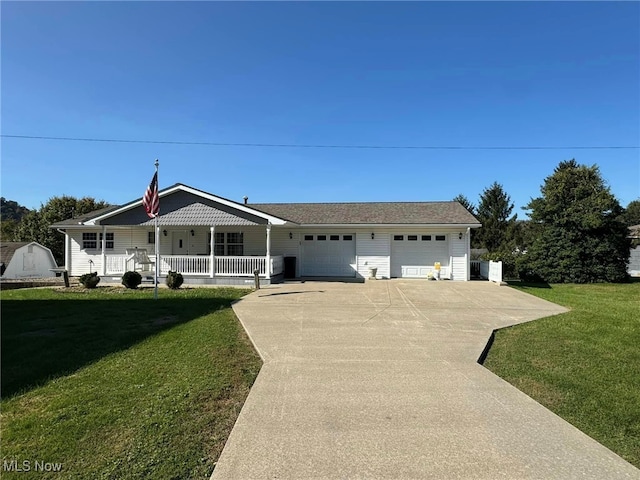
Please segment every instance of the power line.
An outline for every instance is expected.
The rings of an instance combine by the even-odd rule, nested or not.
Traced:
[[[1,134],[0,137],[7,138],[41,140],[88,142],[125,143],[146,144],[187,145],[212,146],[243,147],[268,148],[315,148],[338,149],[396,149],[451,150],[594,150],[617,149],[640,149],[640,146],[449,146],[445,145],[441,146],[420,146],[398,145],[387,146],[377,145],[332,145],[310,144],[281,144],[259,143],[238,143],[170,141],[148,140],[105,139],[95,138],[61,137]]]

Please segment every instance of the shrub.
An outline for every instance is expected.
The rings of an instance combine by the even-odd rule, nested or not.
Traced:
[[[122,284],[127,288],[131,289],[135,289],[141,284],[142,280],[140,273],[133,271],[127,271],[122,277]]]
[[[79,281],[81,285],[88,289],[94,289],[100,281],[100,276],[99,278],[97,272],[85,274],[79,277]]]
[[[184,280],[182,274],[177,272],[171,271],[169,271],[167,276],[166,279],[166,285],[171,289],[177,289],[183,284]]]

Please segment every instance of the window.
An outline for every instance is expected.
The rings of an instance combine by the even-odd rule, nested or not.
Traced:
[[[444,241],[446,240],[446,236],[444,235],[436,235],[435,238],[436,241]]]
[[[418,237],[417,235],[408,235],[407,240],[410,241],[417,241]]]
[[[394,235],[394,238],[393,236],[394,241],[402,241],[404,240],[404,236],[402,235]]]
[[[432,238],[431,235],[422,235],[421,240],[424,241],[431,241]]]
[[[340,238],[340,236],[338,235],[330,235],[330,240],[333,241],[338,241]]]
[[[97,233],[93,232],[84,232],[82,235],[82,249],[96,249],[97,247]]]
[[[326,239],[326,235],[318,235],[317,238],[318,241],[325,241]]]
[[[243,256],[244,252],[243,243],[243,232],[216,232],[215,237],[214,254],[217,256]]]
[[[343,240],[346,241],[351,241],[353,240],[353,236],[351,235],[343,235]]]
[[[313,235],[305,235],[304,238],[305,241],[312,241],[313,239]]]
[[[148,232],[148,238],[147,243],[150,244],[155,244],[155,232],[151,231],[152,232]]]
[[[111,232],[110,233],[106,233],[106,242],[105,248],[108,249],[113,249],[114,247],[114,234],[115,233]],[[100,239],[99,248],[103,247],[102,246],[103,235],[104,234],[100,233]]]
[[[225,247],[224,243],[225,238],[225,234],[221,232],[215,232],[215,236],[214,253],[215,256],[224,256],[225,254]]]

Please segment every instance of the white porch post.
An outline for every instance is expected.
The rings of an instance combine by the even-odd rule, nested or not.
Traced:
[[[210,278],[214,278],[215,274],[215,257],[214,253],[215,239],[215,226],[211,226],[210,229]]]
[[[106,275],[106,226],[103,226],[102,229],[101,256],[102,264],[102,276]]]
[[[271,223],[267,223],[266,234],[266,264],[265,268],[266,272],[266,279],[270,279],[271,275]]]

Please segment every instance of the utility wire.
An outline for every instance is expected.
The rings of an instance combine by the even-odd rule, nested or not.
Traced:
[[[0,137],[7,138],[39,140],[90,142],[124,143],[149,144],[190,145],[271,148],[315,148],[338,149],[412,149],[435,150],[566,150],[594,150],[617,149],[640,149],[640,146],[445,146],[417,146],[397,145],[393,146],[371,145],[332,145],[310,144],[280,144],[258,143],[237,143],[170,141],[150,140],[135,140],[65,137],[36,136],[26,135],[14,135],[2,134]]]

